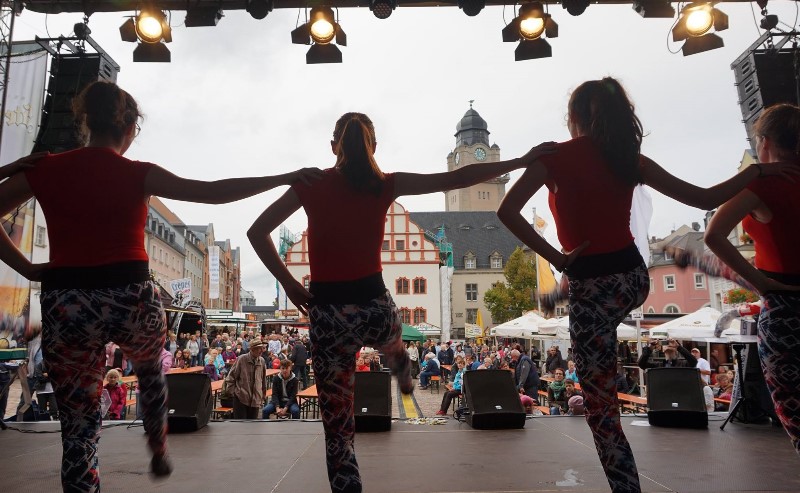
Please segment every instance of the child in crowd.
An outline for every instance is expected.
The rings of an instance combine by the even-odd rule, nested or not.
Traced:
[[[356,361],[356,371],[359,372],[366,372],[370,371],[370,366],[365,362],[363,357],[359,357]]]
[[[112,369],[107,372],[104,388],[108,393],[111,401],[107,414],[108,419],[115,420],[121,419],[126,402],[128,389],[126,384],[120,382],[121,376],[120,372],[116,369]]]

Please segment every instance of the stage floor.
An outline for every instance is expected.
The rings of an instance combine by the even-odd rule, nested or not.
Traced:
[[[538,417],[528,420],[523,430],[480,431],[450,419],[443,425],[417,424],[395,421],[390,432],[357,435],[356,448],[366,492],[487,492],[506,493],[570,491],[579,492],[609,492],[586,422],[581,417]],[[168,492],[172,493],[329,492],[324,461],[324,439],[320,422],[259,421],[255,422],[215,422],[195,433],[170,435],[170,448],[176,471],[164,482],[152,482],[146,473],[149,462],[142,427],[115,426],[104,430],[99,447],[103,492]],[[718,428],[725,415],[712,416],[707,430],[673,429],[650,427],[644,417],[623,417],[623,426],[636,456],[644,492],[800,492],[800,462],[782,429],[764,425],[729,423],[723,432]],[[20,433],[10,429],[0,433],[0,483],[3,493],[59,491],[60,437],[58,433]],[[57,430],[57,423],[22,423],[17,427],[36,431]]]

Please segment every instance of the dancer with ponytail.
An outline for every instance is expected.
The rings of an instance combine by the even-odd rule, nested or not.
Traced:
[[[239,200],[278,186],[317,176],[319,171],[305,170],[277,176],[231,179],[208,182],[181,178],[154,164],[129,160],[123,156],[138,134],[140,114],[136,100],[112,82],[94,82],[75,98],[73,112],[88,138],[86,147],[41,158],[31,166],[32,158],[18,161],[15,169],[23,170],[0,184],[0,218],[34,196],[42,208],[49,227],[50,262],[34,265],[13,243],[3,228],[0,237],[0,260],[31,281],[41,281],[42,345],[44,360],[53,383],[61,425],[63,454],[61,469],[62,490],[72,493],[101,491],[97,451],[101,419],[100,401],[105,361],[104,347],[109,340],[117,343],[132,362],[138,378],[144,426],[152,456],[150,471],[154,477],[167,477],[173,469],[167,454],[167,393],[160,358],[166,335],[165,315],[156,284],[151,280],[144,237],[150,195],[178,200],[217,204]]]
[[[353,396],[356,353],[363,346],[380,347],[397,375],[401,391],[407,394],[413,391],[410,361],[401,341],[402,326],[396,307],[383,282],[381,262],[381,253],[387,209],[398,196],[430,193],[470,186],[532,163],[539,157],[551,151],[551,145],[542,145],[534,148],[522,158],[499,162],[471,165],[445,174],[383,173],[374,158],[376,140],[373,124],[365,114],[347,113],[336,122],[331,147],[336,157],[335,165],[326,171],[323,179],[312,186],[295,185],[265,211],[247,232],[253,246],[266,266],[280,283],[293,304],[310,317],[313,362],[326,441],[326,461],[331,490],[335,492],[362,492],[362,483],[354,450],[354,421]],[[270,233],[302,206],[308,217],[308,234],[311,281],[309,291],[290,274],[269,237]]]
[[[617,362],[616,328],[632,309],[642,304],[650,289],[648,272],[629,229],[632,196],[635,185],[646,184],[683,203],[708,210],[733,197],[749,183],[760,176],[759,170],[747,170],[718,185],[705,189],[687,183],[671,175],[653,161],[641,155],[642,126],[624,89],[616,79],[607,78],[582,83],[572,94],[568,106],[568,126],[572,140],[557,145],[557,153],[543,157],[527,169],[505,197],[497,213],[501,221],[521,240],[559,270],[568,274],[570,332],[574,358],[585,400],[586,418],[593,434],[597,451],[612,491],[616,493],[641,491],[633,453],[621,428],[615,378]],[[559,239],[566,253],[561,253],[535,232],[519,211],[543,185],[549,190],[549,204],[555,220]],[[762,174],[785,174],[787,166],[779,165]],[[602,220],[598,220],[598,210],[602,210]]]
[[[800,345],[800,260],[797,253],[800,242],[800,183],[773,177],[752,182],[748,187],[726,203],[714,214],[705,234],[705,240],[710,249],[761,295],[763,306],[758,321],[758,343],[759,355],[766,382],[775,406],[776,413],[787,433],[796,452],[800,454]],[[769,161],[783,161],[800,170],[800,108],[786,103],[769,107],[759,118],[754,128],[756,135],[756,147],[759,163],[749,166],[762,174],[769,174],[775,165]],[[755,252],[755,266],[748,262],[728,240],[728,235],[740,221],[754,242]]]

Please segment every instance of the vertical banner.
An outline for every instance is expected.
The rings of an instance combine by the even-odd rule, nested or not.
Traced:
[[[47,63],[47,52],[41,52],[12,57],[12,66],[9,72],[9,81],[6,87],[6,107],[0,123],[3,127],[2,142],[0,142],[0,166],[5,165],[31,152],[40,121]],[[24,334],[29,325],[30,301],[30,282],[4,264],[0,262],[0,349],[17,347],[22,344]],[[32,199],[1,218],[0,223],[16,247],[29,259],[32,255],[34,228],[34,203]]]
[[[219,283],[220,279],[220,267],[219,263],[220,257],[220,247],[215,245],[208,247],[209,259],[209,299],[219,299],[220,287]]]

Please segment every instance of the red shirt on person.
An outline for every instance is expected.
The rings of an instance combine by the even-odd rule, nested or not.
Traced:
[[[355,193],[343,175],[334,168],[325,170],[325,177],[309,186],[299,181],[292,185],[308,217],[308,244],[311,280],[321,282],[336,282],[356,280],[381,272],[381,248],[385,230],[386,213],[394,198],[394,174],[386,174],[380,196],[369,192]]]
[[[754,241],[755,247],[755,266],[766,271],[785,274],[800,275],[800,257],[797,253],[800,242],[800,184],[791,182],[779,176],[761,178],[750,183],[746,188],[754,193],[772,213],[772,219],[767,223],[761,223],[750,215],[746,216],[742,222],[744,228]]]
[[[591,242],[581,255],[591,255],[618,251],[630,245],[634,240],[630,227],[630,218],[633,186],[626,184],[614,175],[599,149],[589,137],[580,137],[558,144],[556,154],[542,156],[540,160],[544,163],[548,173],[549,205],[556,224],[559,241],[566,251],[571,251],[587,240]]]
[[[25,171],[26,178],[47,219],[50,245],[50,262],[52,267],[76,267],[97,266],[136,260],[147,261],[148,256],[144,246],[144,229],[148,211],[147,198],[144,193],[144,179],[154,164],[129,160],[106,147],[86,147],[48,156],[38,161],[34,167]],[[76,240],[78,231],[80,231],[80,241]]]

